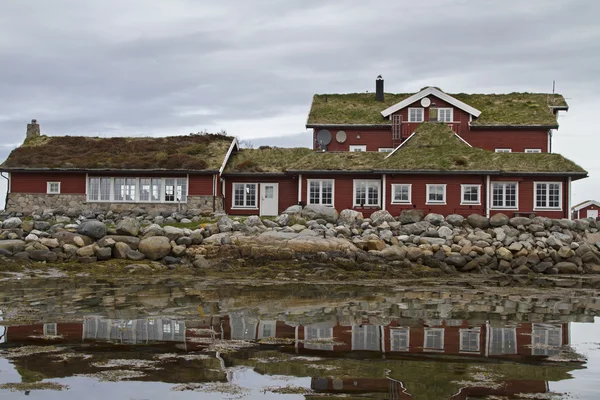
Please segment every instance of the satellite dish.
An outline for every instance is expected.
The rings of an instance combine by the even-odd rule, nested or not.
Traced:
[[[421,106],[425,107],[429,107],[431,103],[431,100],[429,98],[425,97],[426,98],[422,98],[420,104],[421,102]]]
[[[322,146],[328,145],[331,141],[332,137],[331,132],[325,129],[321,129],[317,134],[316,138],[319,145],[324,145]]]
[[[336,138],[337,142],[342,143],[343,143],[346,141],[347,137],[346,133],[343,131],[338,131],[336,134]]]

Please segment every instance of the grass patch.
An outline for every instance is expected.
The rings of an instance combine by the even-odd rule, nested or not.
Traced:
[[[53,382],[36,382],[26,383],[23,382],[19,383],[6,383],[0,385],[0,390],[7,390],[15,392],[38,390],[51,390],[58,391],[67,390],[68,386]]]
[[[567,106],[564,96],[538,93],[482,94],[470,94],[460,93],[449,95],[481,111],[481,115],[473,121],[471,125],[497,125],[501,126],[518,125],[546,125],[557,126],[557,122],[550,106]],[[319,94],[314,96],[307,124],[376,124],[389,125],[391,121],[381,116],[381,111],[413,95],[413,93],[402,93],[396,94],[386,93],[384,102],[376,102],[374,93],[353,93],[349,94]]]

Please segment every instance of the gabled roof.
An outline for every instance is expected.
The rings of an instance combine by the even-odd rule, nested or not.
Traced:
[[[381,114],[383,117],[387,117],[392,114],[429,95],[433,95],[458,108],[476,117],[480,117],[481,111],[465,103],[450,95],[449,95],[434,87],[426,87],[426,88],[415,94],[382,111]]]
[[[585,201],[576,205],[572,206],[572,211],[578,211],[582,209],[591,205],[595,205],[598,207],[600,207],[600,202],[593,200],[588,200],[586,201]]]
[[[11,152],[7,159],[0,166],[1,171],[46,171],[50,170],[71,171],[113,171],[118,170],[139,171],[219,171],[223,166],[227,158],[237,146],[237,141],[232,137],[220,134],[192,134],[185,136],[153,137],[113,137],[109,138],[66,136],[42,136],[29,140]]]
[[[556,119],[555,110],[566,110],[568,106],[563,96],[541,93],[478,94],[471,94],[460,93],[447,95],[481,112],[480,116],[475,118],[470,122],[472,127],[532,127],[557,128],[558,124]],[[352,93],[350,94],[320,94],[314,95],[307,122],[307,127],[336,126],[388,126],[393,122],[389,119],[382,116],[381,112],[392,107],[415,94],[401,93],[397,94],[385,93],[383,102],[375,101],[375,93]]]

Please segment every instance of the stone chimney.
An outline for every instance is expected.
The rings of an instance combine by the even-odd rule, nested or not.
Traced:
[[[376,80],[376,101],[384,102],[384,81],[381,75],[378,75],[377,79]]]
[[[36,138],[40,136],[40,127],[36,119],[31,119],[31,123],[27,124],[26,139],[26,141],[29,140]]]

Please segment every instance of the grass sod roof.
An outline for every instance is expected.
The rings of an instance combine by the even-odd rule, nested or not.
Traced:
[[[371,152],[319,152],[304,148],[281,148],[247,149],[241,150],[230,159],[224,173],[284,173],[290,171],[405,171],[465,171],[489,171],[511,173],[515,172],[526,173],[586,173],[581,167],[558,154],[538,153],[496,153],[478,148],[472,148],[456,136],[445,124],[426,123],[419,126],[410,140],[387,159],[389,153]]]
[[[461,93],[449,95],[481,111],[479,118],[473,120],[471,124],[477,126],[557,126],[557,120],[550,106],[559,106],[566,107],[567,103],[562,95],[537,93],[483,94],[470,94]],[[414,94],[397,94],[385,93],[384,102],[375,101],[375,93],[353,93],[351,94],[320,94],[314,95],[307,123],[308,125],[317,124],[391,124],[391,120],[382,117],[381,112]]]
[[[99,138],[95,137],[60,136],[54,137],[42,136],[26,142],[11,152],[7,159],[0,167],[6,169],[47,169],[70,170],[111,170],[115,169],[126,170],[219,170],[234,138],[219,134],[192,134],[185,136],[155,137],[126,137]]]

